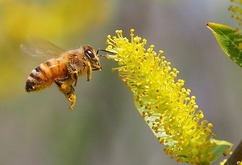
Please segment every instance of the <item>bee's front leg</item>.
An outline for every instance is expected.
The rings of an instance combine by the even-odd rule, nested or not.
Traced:
[[[71,103],[70,107],[68,108],[71,110],[73,110],[74,107],[76,102],[76,96],[74,91],[75,91],[72,85],[68,84],[66,78],[62,79],[56,79],[55,82],[59,88],[59,89]]]
[[[92,77],[92,68],[90,63],[87,63],[87,81],[90,81]]]

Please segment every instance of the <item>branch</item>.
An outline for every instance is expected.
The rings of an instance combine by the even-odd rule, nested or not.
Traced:
[[[239,163],[237,162],[242,162],[242,139],[239,144],[233,152],[233,153],[230,157],[226,162],[225,165],[235,165]]]

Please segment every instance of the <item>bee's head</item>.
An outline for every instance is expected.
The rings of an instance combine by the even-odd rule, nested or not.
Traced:
[[[87,45],[88,46],[83,46],[83,49],[85,57],[88,59],[91,65],[93,71],[102,70],[102,66],[101,66],[99,58],[96,52],[91,46]]]

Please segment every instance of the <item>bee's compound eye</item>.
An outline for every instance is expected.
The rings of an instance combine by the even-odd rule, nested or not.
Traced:
[[[85,53],[89,59],[91,59],[95,57],[93,52],[89,49],[88,48],[85,52]]]

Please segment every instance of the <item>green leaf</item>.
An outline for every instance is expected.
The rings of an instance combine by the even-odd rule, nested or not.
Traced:
[[[242,67],[242,35],[240,34],[239,34],[238,30],[232,28],[226,25],[214,23],[208,23],[207,26],[213,33],[219,44],[219,45],[224,52],[237,64],[241,67]]]
[[[211,139],[211,142],[215,143],[216,145],[213,147],[211,151],[213,156],[213,161],[217,160],[222,154],[225,155],[229,154],[231,147],[232,149],[233,144],[226,141],[221,140]]]

